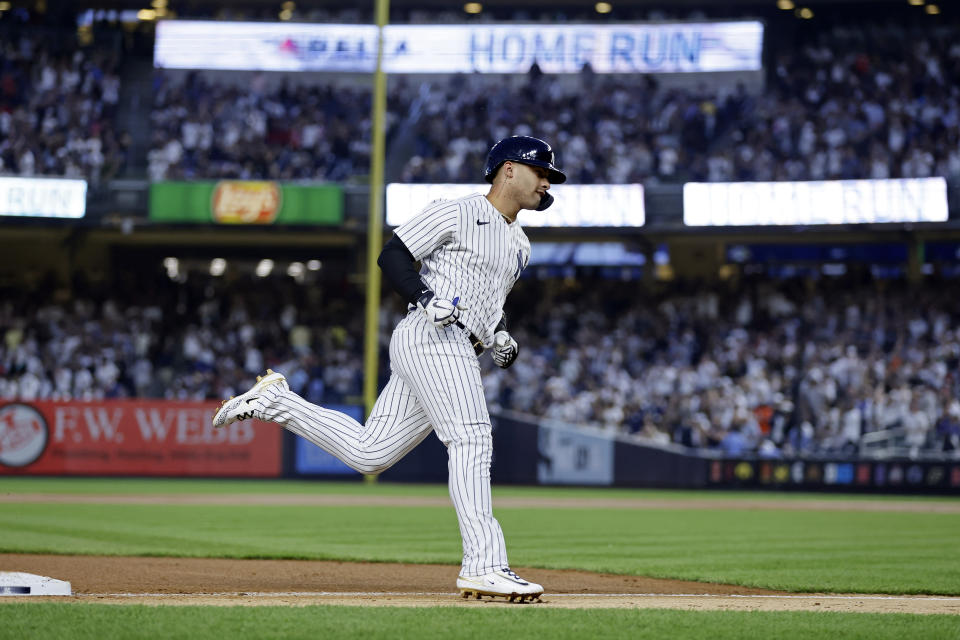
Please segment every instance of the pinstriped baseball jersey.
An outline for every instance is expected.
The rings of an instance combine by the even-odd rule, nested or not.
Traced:
[[[508,223],[494,206],[480,193],[461,198],[431,203],[419,214],[397,228],[394,232],[403,242],[416,260],[421,260],[421,278],[439,298],[450,300],[458,296],[468,307],[459,320],[490,348],[495,328],[500,319],[506,297],[530,260],[530,243],[519,222]]]

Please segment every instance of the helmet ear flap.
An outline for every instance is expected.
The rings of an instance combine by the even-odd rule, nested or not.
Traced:
[[[499,172],[506,160],[504,160],[495,166],[488,169],[485,176],[486,181],[492,185],[495,180],[496,176]]]

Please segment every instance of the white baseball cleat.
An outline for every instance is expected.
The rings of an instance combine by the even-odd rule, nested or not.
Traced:
[[[459,576],[457,580],[457,586],[463,598],[473,596],[479,600],[482,596],[499,597],[504,597],[511,601],[518,600],[519,602],[539,600],[544,588],[538,584],[526,581],[508,568],[504,568],[479,576]]]
[[[229,399],[222,402],[220,407],[213,418],[212,423],[215,428],[219,428],[235,422],[256,417],[253,402],[258,399],[263,391],[268,387],[279,384],[287,391],[289,388],[283,374],[267,369],[266,375],[257,377],[257,381],[250,390],[238,396]]]

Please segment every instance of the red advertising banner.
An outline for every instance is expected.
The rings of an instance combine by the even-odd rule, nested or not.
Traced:
[[[0,475],[129,475],[160,476],[238,476],[275,477],[281,474],[281,427],[249,419],[215,430],[210,422],[218,406],[217,402],[107,400],[94,402],[16,402],[0,405]]]

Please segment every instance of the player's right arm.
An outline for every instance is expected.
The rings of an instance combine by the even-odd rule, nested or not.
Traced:
[[[437,250],[444,244],[453,240],[458,221],[459,207],[455,204],[440,202],[429,206],[417,216],[400,226],[384,247],[378,259],[378,264],[391,287],[409,303],[421,309],[432,323],[439,327],[444,327],[457,321],[462,311],[468,308],[459,299],[449,300],[437,298],[432,290],[424,283],[415,266],[417,261]]]
[[[395,234],[408,250],[413,260],[418,261],[438,250],[444,245],[454,241],[458,230],[460,214],[460,207],[459,202],[440,200],[432,203],[426,207],[418,214],[396,228]]]
[[[459,319],[461,312],[467,308],[458,298],[447,300],[436,297],[434,293],[423,281],[415,267],[415,261],[412,254],[398,235],[394,235],[381,252],[378,258],[378,264],[391,287],[408,302],[421,310],[435,326],[444,327],[454,323]]]
[[[394,235],[386,244],[378,258],[378,264],[391,287],[408,302],[415,305],[423,294],[430,291],[420,276],[415,266],[415,259],[407,247],[398,236]]]

